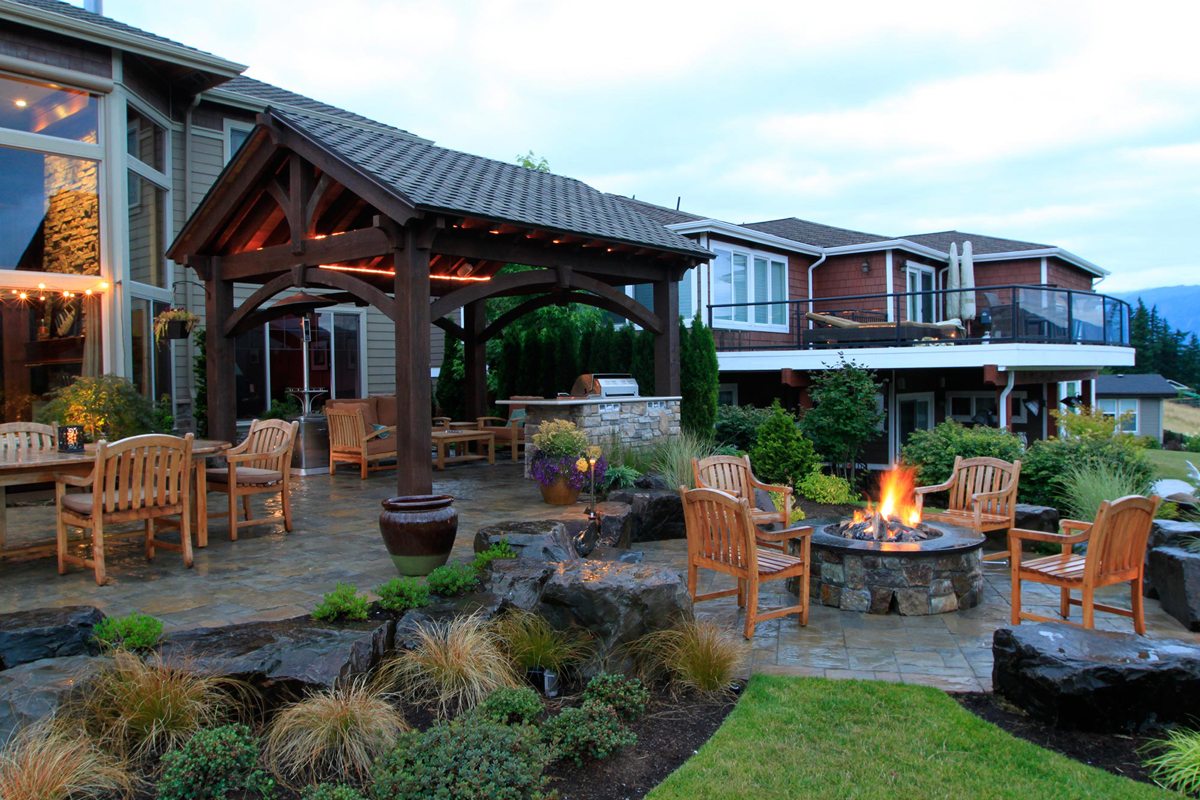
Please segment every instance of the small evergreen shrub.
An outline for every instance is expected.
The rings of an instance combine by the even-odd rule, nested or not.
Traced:
[[[93,441],[101,439],[112,441],[153,431],[156,423],[153,403],[140,392],[129,379],[112,375],[78,377],[68,384],[52,391],[47,402],[36,414],[37,421],[45,423],[72,424],[81,425],[87,438]]]
[[[1187,437],[1185,441],[1184,448],[1186,451],[1194,453],[1200,453],[1200,434],[1196,434]]]
[[[236,724],[198,731],[181,747],[165,754],[162,759],[163,771],[156,788],[157,800],[224,800],[228,798],[273,798],[275,789],[274,781],[257,766],[259,751],[258,743],[247,726]]]
[[[929,430],[917,430],[912,433],[902,451],[902,462],[918,469],[917,479],[920,485],[928,486],[942,483],[949,479],[956,456],[965,458],[992,457],[1011,462],[1022,458],[1024,448],[1019,438],[1010,431],[982,426],[968,428],[953,420],[948,420]],[[1023,470],[1021,484],[1026,477]]]
[[[319,784],[306,788],[301,794],[301,800],[368,800],[365,796],[352,787],[342,784]]]
[[[607,705],[613,708],[621,719],[628,721],[635,721],[645,713],[650,700],[650,693],[640,679],[613,673],[601,673],[590,680],[583,694],[584,703],[593,702]]]
[[[356,588],[353,584],[337,582],[334,590],[324,595],[323,600],[312,610],[312,617],[317,620],[330,622],[352,620],[367,620],[370,602],[366,596],[358,593]]]
[[[771,408],[769,418],[758,428],[756,441],[749,452],[754,472],[759,479],[769,483],[784,483],[793,485],[819,465],[819,461],[812,442],[801,433],[795,417],[776,401]]]
[[[513,559],[517,557],[517,553],[510,545],[506,539],[502,539],[476,554],[472,562],[472,566],[477,573],[481,573],[494,561],[500,559]]]
[[[570,760],[580,767],[588,760],[603,760],[622,748],[636,743],[638,737],[623,724],[617,712],[611,706],[593,701],[584,703],[581,707],[566,708],[542,725],[541,734],[543,739],[551,748],[555,760]]]
[[[420,608],[430,604],[430,588],[425,582],[415,578],[404,578],[398,577],[376,587],[374,591],[379,597],[379,604],[382,609],[396,613],[402,613],[411,609]]]
[[[547,796],[548,779],[543,773],[550,760],[549,751],[538,739],[533,729],[523,726],[509,726],[472,718],[468,720],[437,723],[426,731],[404,734],[396,748],[376,762],[370,795],[373,800],[426,800],[430,798],[461,800],[539,800]]]
[[[491,722],[509,725],[513,724],[528,725],[533,724],[541,715],[544,709],[543,703],[538,693],[528,686],[516,688],[500,688],[490,694],[476,709],[475,713],[480,717]]]
[[[852,502],[857,498],[848,481],[840,477],[826,474],[817,469],[805,476],[798,486],[800,493],[807,499],[815,503],[840,505]]]
[[[1036,441],[1025,451],[1018,491],[1018,502],[1061,508],[1066,508],[1068,500],[1060,479],[1071,469],[1088,465],[1106,465],[1112,469],[1124,471],[1135,484],[1146,485],[1153,479],[1153,468],[1146,459],[1142,449],[1119,437],[1086,437],[1078,436],[1067,439],[1054,438]]]
[[[715,437],[717,441],[733,447],[742,452],[749,452],[757,440],[757,431],[771,415],[771,409],[747,405],[719,405],[717,412],[715,427]]]
[[[107,617],[99,622],[93,629],[93,639],[104,649],[123,649],[133,651],[148,651],[155,647],[162,637],[163,623],[155,617],[135,612],[117,617]]]
[[[435,594],[445,597],[453,597],[468,593],[476,588],[478,583],[478,573],[471,564],[460,563],[439,566],[429,573],[426,579],[430,590]]]
[[[788,525],[791,526],[805,519],[806,515],[802,508],[794,504],[791,509],[790,515],[788,521]],[[785,499],[784,493],[780,492],[770,492],[771,501],[776,511],[782,513],[784,509]]]

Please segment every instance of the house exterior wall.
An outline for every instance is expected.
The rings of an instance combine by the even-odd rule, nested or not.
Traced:
[[[1094,276],[1058,258],[1052,257],[1047,260],[1048,283],[1061,288],[1088,291],[1092,289]]]
[[[22,25],[6,23],[0,28],[0,54],[31,61],[57,68],[85,73],[95,76],[108,78],[112,76],[112,58],[108,48],[42,31]]]
[[[791,303],[788,309],[788,330],[784,332],[760,330],[749,327],[737,327],[737,323],[723,322],[714,322],[713,331],[717,349],[740,348],[776,348],[793,346],[797,343],[798,328],[807,309],[804,304]],[[707,247],[711,248],[725,246],[783,256],[787,262],[787,284],[788,300],[803,300],[808,298],[807,272],[809,266],[816,258],[750,242],[709,236]],[[703,268],[707,273],[705,279],[699,282],[700,310],[703,318],[708,319],[707,307],[712,301],[711,264]]]
[[[813,271],[813,296],[818,299],[814,304],[816,311],[840,311],[846,303],[821,302],[820,298],[874,294],[884,294],[889,291],[887,281],[887,252],[877,252],[846,254],[830,256]],[[882,298],[852,301],[852,306],[857,310],[886,313],[886,303]],[[864,259],[870,266],[869,272],[863,273]],[[893,285],[891,291],[896,291],[896,277],[893,269]]]

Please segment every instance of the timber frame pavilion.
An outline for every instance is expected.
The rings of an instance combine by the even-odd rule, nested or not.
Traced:
[[[205,284],[208,417],[210,436],[233,440],[236,420],[234,337],[286,311],[270,304],[283,291],[312,287],[332,292],[331,298],[375,307],[395,324],[397,488],[400,494],[425,494],[432,489],[430,323],[464,342],[466,409],[470,417],[486,413],[485,343],[518,316],[551,304],[584,303],[611,311],[654,333],[655,395],[678,395],[678,282],[685,271],[712,256],[707,250],[638,213],[631,204],[571,179],[442,148],[392,127],[359,125],[322,116],[268,108],[168,250],[168,257],[195,270]],[[486,298],[526,294],[529,299],[489,324],[483,311]],[[654,307],[647,308],[626,294],[625,285],[651,283]],[[242,306],[233,307],[234,283],[258,286]],[[514,262],[542,268],[497,275],[502,265]],[[465,325],[447,317],[461,309]]]

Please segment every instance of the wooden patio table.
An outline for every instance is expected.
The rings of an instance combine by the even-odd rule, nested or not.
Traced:
[[[494,464],[495,448],[494,433],[479,431],[435,429],[432,433],[432,440],[436,450],[436,469],[445,470],[445,464],[487,459],[490,464]],[[480,453],[471,454],[468,449],[471,442],[478,443]],[[446,457],[446,448],[451,445],[456,446],[456,456]],[[488,450],[485,456],[482,452],[484,444]]]
[[[6,539],[7,531],[6,486],[53,482],[58,474],[87,476],[95,464],[94,446],[88,445],[84,452],[69,453],[57,452],[18,452],[15,456],[8,454],[0,460],[0,559],[16,556],[42,556],[56,553],[56,544],[53,538],[18,547],[8,548]],[[204,468],[194,469],[195,481],[197,547],[207,546],[207,504],[200,499],[206,498],[206,476]],[[219,440],[195,439],[193,445],[193,460],[197,461],[222,452],[232,446],[231,442]]]

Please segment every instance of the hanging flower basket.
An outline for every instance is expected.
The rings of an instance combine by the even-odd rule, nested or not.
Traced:
[[[185,309],[179,308],[169,308],[159,313],[154,319],[154,336],[156,344],[160,343],[165,339],[186,339],[200,319],[197,315]]]

